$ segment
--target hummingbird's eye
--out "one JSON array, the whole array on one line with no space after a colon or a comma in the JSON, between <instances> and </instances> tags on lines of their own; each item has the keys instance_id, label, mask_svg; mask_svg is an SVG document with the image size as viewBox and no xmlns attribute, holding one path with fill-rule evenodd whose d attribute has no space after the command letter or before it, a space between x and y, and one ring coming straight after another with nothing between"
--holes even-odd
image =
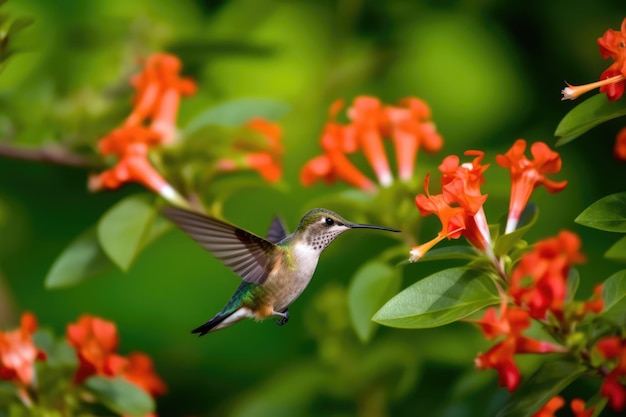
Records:
<instances>
[{"instance_id":1,"label":"hummingbird's eye","mask_svg":"<svg viewBox=\"0 0 626 417\"><path fill-rule=\"evenodd\" d=\"M333 219L328 217L325 220L326 225L331 226L335 223Z\"/></svg>"}]
</instances>

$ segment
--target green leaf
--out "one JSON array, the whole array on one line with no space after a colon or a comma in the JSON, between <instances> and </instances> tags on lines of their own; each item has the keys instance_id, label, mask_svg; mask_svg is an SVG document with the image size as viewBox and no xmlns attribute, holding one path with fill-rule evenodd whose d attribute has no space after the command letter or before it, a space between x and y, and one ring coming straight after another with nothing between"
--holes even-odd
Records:
<instances>
[{"instance_id":1,"label":"green leaf","mask_svg":"<svg viewBox=\"0 0 626 417\"><path fill-rule=\"evenodd\" d=\"M401 328L426 328L440 326L463 318L489 305L497 304L500 300L492 278L488 275L481 271L465 268L453 268L438 272L415 283L398 294L384 305L376 314L372 320L384 325Z\"/></svg>"},{"instance_id":2,"label":"green leaf","mask_svg":"<svg viewBox=\"0 0 626 417\"><path fill-rule=\"evenodd\" d=\"M173 224L169 220L162 216L156 215L151 224L145 239L144 239L142 248L146 247L149 243L153 242L166 232L173 228ZM156 208L154 209L158 212Z\"/></svg>"},{"instance_id":3,"label":"green leaf","mask_svg":"<svg viewBox=\"0 0 626 417\"><path fill-rule=\"evenodd\" d=\"M626 270L622 270L612 275L603 283L602 292L602 298L604 301L604 309L600 316L601 317L610 321L619 326L623 326L626 321Z\"/></svg>"},{"instance_id":4,"label":"green leaf","mask_svg":"<svg viewBox=\"0 0 626 417\"><path fill-rule=\"evenodd\" d=\"M607 99L605 94L598 94L581 103L566 114L557 127L554 135L559 138L556 143L556 146L560 146L571 141L597 125L615 118L626 115L626 107L618 101L611 102Z\"/></svg>"},{"instance_id":5,"label":"green leaf","mask_svg":"<svg viewBox=\"0 0 626 417\"><path fill-rule=\"evenodd\" d=\"M472 246L463 246L457 245L455 246L451 246L429 250L423 257L419 259L419 262L429 261L450 260L456 259L459 260L473 260L481 254Z\"/></svg>"},{"instance_id":6,"label":"green leaf","mask_svg":"<svg viewBox=\"0 0 626 417\"><path fill-rule=\"evenodd\" d=\"M624 236L611 246L604 255L607 259L619 262L626 262L626 236Z\"/></svg>"},{"instance_id":7,"label":"green leaf","mask_svg":"<svg viewBox=\"0 0 626 417\"><path fill-rule=\"evenodd\" d=\"M38 329L33 335L33 340L36 346L41 349L46 353L46 363L51 366L56 367L75 367L78 363L75 349L70 346L66 340L55 340L54 336L50 330L46 329Z\"/></svg>"},{"instance_id":8,"label":"green leaf","mask_svg":"<svg viewBox=\"0 0 626 417\"><path fill-rule=\"evenodd\" d=\"M153 227L157 213L152 197L144 194L129 196L116 204L103 215L97 226L98 238L103 249L110 259L124 271L128 270L139 253L158 233L154 232ZM164 226L158 225L157 232L162 232Z\"/></svg>"},{"instance_id":9,"label":"green leaf","mask_svg":"<svg viewBox=\"0 0 626 417\"><path fill-rule=\"evenodd\" d=\"M574 301L575 295L580 283L580 276L578 270L575 268L571 267L568 273L567 281L566 282L567 290L566 295L567 293L567 302L571 302Z\"/></svg>"},{"instance_id":10,"label":"green leaf","mask_svg":"<svg viewBox=\"0 0 626 417\"><path fill-rule=\"evenodd\" d=\"M626 192L620 192L602 198L592 204L581 213L574 221L578 223L593 228L606 231L626 233Z\"/></svg>"},{"instance_id":11,"label":"green leaf","mask_svg":"<svg viewBox=\"0 0 626 417\"><path fill-rule=\"evenodd\" d=\"M113 266L113 265L102 249L98 241L97 236L96 228L92 227L76 238L59 256L55 261L49 271L45 279L45 284L47 288L57 288L76 284L104 272Z\"/></svg>"},{"instance_id":12,"label":"green leaf","mask_svg":"<svg viewBox=\"0 0 626 417\"><path fill-rule=\"evenodd\" d=\"M401 282L401 270L390 266L378 260L374 260L363 265L353 276L348 289L348 305L350 314L354 328L361 341L366 342L371 338L377 325L371 321L372 316L389 298L399 290Z\"/></svg>"},{"instance_id":13,"label":"green leaf","mask_svg":"<svg viewBox=\"0 0 626 417\"><path fill-rule=\"evenodd\" d=\"M256 117L260 117L271 120L275 120L281 117L289 111L289 105L281 101L271 99L259 98L243 98L224 103L210 108L201 113L189 122L184 130L184 134L188 135L199 129L209 125L232 126L239 126Z\"/></svg>"},{"instance_id":14,"label":"green leaf","mask_svg":"<svg viewBox=\"0 0 626 417\"><path fill-rule=\"evenodd\" d=\"M106 378L97 376L93 376L86 380L84 386L93 393L96 398L113 411L122 414L128 414L134 416L141 417L153 412L155 407L154 401L149 394L136 385L129 382L121 378Z\"/></svg>"},{"instance_id":15,"label":"green leaf","mask_svg":"<svg viewBox=\"0 0 626 417\"><path fill-rule=\"evenodd\" d=\"M517 228L513 231L509 233L500 235L495 239L494 251L497 257L507 255L512 249L516 248L524 234L535 224L538 218L538 210L536 205L529 202L520 216L520 221Z\"/></svg>"},{"instance_id":16,"label":"green leaf","mask_svg":"<svg viewBox=\"0 0 626 417\"><path fill-rule=\"evenodd\" d=\"M578 363L565 359L555 359L545 361L542 365L531 377L524 381L514 392L507 403L497 415L497 417L530 417L535 413L548 401L575 380L586 372L586 368Z\"/></svg>"},{"instance_id":17,"label":"green leaf","mask_svg":"<svg viewBox=\"0 0 626 417\"><path fill-rule=\"evenodd\" d=\"M5 36L9 36L13 35L13 36L20 31L34 23L34 18L28 17L19 17L14 20L11 24Z\"/></svg>"}]
</instances>

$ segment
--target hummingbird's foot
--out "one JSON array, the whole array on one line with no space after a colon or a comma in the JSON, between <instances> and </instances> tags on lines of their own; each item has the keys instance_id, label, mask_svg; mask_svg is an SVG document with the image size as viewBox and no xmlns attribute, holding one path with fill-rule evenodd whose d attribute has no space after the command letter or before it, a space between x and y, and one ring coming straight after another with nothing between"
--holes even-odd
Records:
<instances>
[{"instance_id":1,"label":"hummingbird's foot","mask_svg":"<svg viewBox=\"0 0 626 417\"><path fill-rule=\"evenodd\" d=\"M289 318L289 314L288 309L286 309L282 312L274 312L274 314L280 316L280 319L278 319L275 321L278 326L282 326L288 322Z\"/></svg>"}]
</instances>

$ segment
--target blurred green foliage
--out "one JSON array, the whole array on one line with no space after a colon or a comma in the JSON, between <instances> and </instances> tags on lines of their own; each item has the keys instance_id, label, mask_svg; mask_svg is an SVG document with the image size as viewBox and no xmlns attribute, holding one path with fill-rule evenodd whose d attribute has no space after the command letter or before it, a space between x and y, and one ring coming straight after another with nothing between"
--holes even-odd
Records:
<instances>
[{"instance_id":1,"label":"blurred green foliage","mask_svg":"<svg viewBox=\"0 0 626 417\"><path fill-rule=\"evenodd\" d=\"M297 179L301 166L318 152L318 138L332 100L370 93L389 103L410 95L425 99L433 109L433 118L446 143L440 155L419 156L418 185L426 172L434 170L444 155L479 148L491 156L504 151L519 137L554 144L553 133L560 119L576 104L559 101L563 80L578 84L596 80L607 64L600 58L595 40L608 28L617 28L624 16L623 0L590 3L559 0L544 2L362 0L288 2L275 0L176 1L152 0L91 2L79 1L11 0L1 8L13 17L34 18L34 23L19 32L17 48L0 73L0 140L24 144L71 144L74 148L92 144L120 121L129 109L129 80L138 57L161 49L181 56L185 74L197 79L200 93L182 103L180 125L213 106L238 98L272 99L287 103L291 110L283 118L285 188L255 188L233 195L222 209L226 219L263 235L273 215L280 212L292 229L312 202L346 186L302 188ZM292 308L288 326L248 321L198 340L188 332L220 309L239 283L232 273L181 233L172 231L148 247L127 272L113 271L71 289L46 290L43 281L54 260L68 244L122 198L140 190L138 186L92 195L86 189L87 172L83 169L0 158L0 325L14 324L19 310L32 310L43 324L62 334L66 324L86 312L117 322L124 351L143 350L152 356L170 391L158 400L159 416L361 415L494 416L509 394L496 387L496 373L473 371L473 356L488 346L477 330L464 323L436 329L406 331L381 327L365 346L349 324L348 279L369 259L393 244L391 238L344 235L324 253L312 284ZM623 117L593 128L574 143L560 149L568 188L556 196L541 190L532 197L542 213L527 238L532 241L568 228L580 234L589 262L581 267L581 294L589 294L595 282L619 269L619 265L600 258L615 241L605 233L575 224L573 219L596 199L623 190L624 167L613 161L610 148ZM486 173L490 196L486 210L491 222L505 213L508 203L508 173L494 165ZM439 261L402 267L403 288L410 285L453 261ZM433 237L439 226L436 219L425 219L418 239ZM582 397L598 390L583 384L567 388ZM535 358L524 358L523 371L537 366Z\"/></svg>"}]
</instances>

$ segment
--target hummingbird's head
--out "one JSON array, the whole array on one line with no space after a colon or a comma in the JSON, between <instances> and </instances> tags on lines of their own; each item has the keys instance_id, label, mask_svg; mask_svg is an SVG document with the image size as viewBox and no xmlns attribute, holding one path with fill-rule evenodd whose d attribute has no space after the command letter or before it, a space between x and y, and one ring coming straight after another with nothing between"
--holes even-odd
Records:
<instances>
[{"instance_id":1,"label":"hummingbird's head","mask_svg":"<svg viewBox=\"0 0 626 417\"><path fill-rule=\"evenodd\" d=\"M378 226L354 223L349 222L339 215L327 209L318 208L311 210L304 215L301 220L297 230L300 233L303 240L314 249L320 251L324 249L340 234L347 230L351 229L362 228L377 229L395 232L400 232L399 230Z\"/></svg>"}]
</instances>

